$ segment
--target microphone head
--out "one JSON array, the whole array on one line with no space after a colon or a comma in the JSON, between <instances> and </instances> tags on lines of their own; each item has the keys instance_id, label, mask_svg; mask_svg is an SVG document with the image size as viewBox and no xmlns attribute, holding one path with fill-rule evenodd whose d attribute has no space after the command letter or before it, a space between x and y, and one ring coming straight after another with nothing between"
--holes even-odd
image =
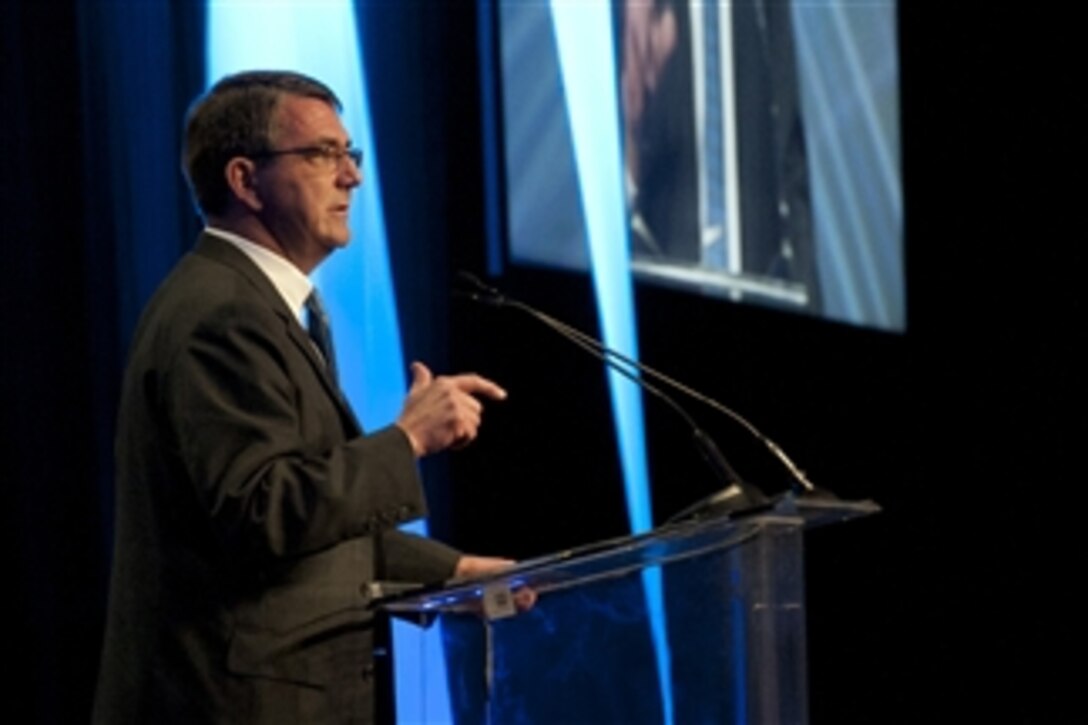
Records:
<instances>
[{"instance_id":1,"label":"microphone head","mask_svg":"<svg viewBox=\"0 0 1088 725\"><path fill-rule=\"evenodd\" d=\"M456 272L457 277L469 284L474 290L468 291L455 290L454 295L466 297L476 302L490 306L501 307L507 303L503 294L497 289L486 284L476 275L461 269Z\"/></svg>"},{"instance_id":2,"label":"microphone head","mask_svg":"<svg viewBox=\"0 0 1088 725\"><path fill-rule=\"evenodd\" d=\"M486 284L476 275L460 268L456 273L457 277L466 282L479 291L486 292L490 294L499 295L498 290Z\"/></svg>"},{"instance_id":3,"label":"microphone head","mask_svg":"<svg viewBox=\"0 0 1088 725\"><path fill-rule=\"evenodd\" d=\"M700 500L668 518L668 523L677 523L685 521L695 521L723 517L734 517L758 512L770 508L773 502L756 487L739 479L729 485Z\"/></svg>"}]
</instances>

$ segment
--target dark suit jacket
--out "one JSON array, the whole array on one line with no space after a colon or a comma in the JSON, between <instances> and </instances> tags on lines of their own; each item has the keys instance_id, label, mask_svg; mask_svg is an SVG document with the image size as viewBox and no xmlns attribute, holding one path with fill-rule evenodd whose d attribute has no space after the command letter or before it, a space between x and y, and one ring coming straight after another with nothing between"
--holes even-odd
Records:
<instances>
[{"instance_id":1,"label":"dark suit jacket","mask_svg":"<svg viewBox=\"0 0 1088 725\"><path fill-rule=\"evenodd\" d=\"M137 328L123 387L117 442L117 520L109 612L95 716L101 723L320 723L368 721L372 718L370 582L377 578L435 582L450 577L459 554L439 543L402 534L393 526L425 514L424 496L409 442L395 426L365 436L300 324L266 277L244 254L221 239L205 234L154 295Z\"/></svg>"}]
</instances>

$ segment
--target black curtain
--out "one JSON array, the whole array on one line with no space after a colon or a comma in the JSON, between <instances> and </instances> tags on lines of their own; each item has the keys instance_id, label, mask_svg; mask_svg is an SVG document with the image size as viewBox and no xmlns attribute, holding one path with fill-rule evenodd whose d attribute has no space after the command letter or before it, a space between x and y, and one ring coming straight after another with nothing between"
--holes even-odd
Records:
<instances>
[{"instance_id":1,"label":"black curtain","mask_svg":"<svg viewBox=\"0 0 1088 725\"><path fill-rule=\"evenodd\" d=\"M3 56L0 68L5 111L0 115L0 211L7 283L1 285L6 337L3 383L3 423L4 552L13 558L5 569L15 580L14 592L5 588L14 640L4 680L13 690L7 702L32 702L32 712L42 712L45 721L62 722L66 707L58 693L68 690L72 699L83 701L69 713L85 713L96 666L102 572L99 496L94 474L99 458L94 442L93 371L68 363L74 356L86 359L91 343L86 304L88 294L83 229L79 79L72 69L73 59L58 57L58 48L76 48L78 37L73 7L18 2L0 4L0 34Z\"/></svg>"},{"instance_id":2,"label":"black curtain","mask_svg":"<svg viewBox=\"0 0 1088 725\"><path fill-rule=\"evenodd\" d=\"M197 225L178 164L178 134L185 105L203 86L202 3L95 2L14 0L0 4L2 94L5 102L0 160L0 203L8 281L2 285L7 352L3 379L5 524L5 552L12 555L14 616L9 621L17 642L8 658L10 697L33 722L82 722L88 718L96 678L112 540L112 434L119 380L128 337L147 297L192 239Z\"/></svg>"}]
</instances>

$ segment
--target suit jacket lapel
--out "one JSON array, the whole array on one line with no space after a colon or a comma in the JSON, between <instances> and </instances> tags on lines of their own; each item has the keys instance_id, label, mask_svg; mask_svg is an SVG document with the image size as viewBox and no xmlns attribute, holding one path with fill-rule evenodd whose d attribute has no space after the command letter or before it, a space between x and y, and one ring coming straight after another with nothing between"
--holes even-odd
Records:
<instances>
[{"instance_id":1,"label":"suit jacket lapel","mask_svg":"<svg viewBox=\"0 0 1088 725\"><path fill-rule=\"evenodd\" d=\"M328 366L317 351L307 331L302 328L296 316L287 306L282 297L268 278L244 253L225 240L210 234L204 233L199 237L193 253L210 258L231 268L250 283L258 294L283 321L287 335L311 364L326 391L336 403L346 427L357 434L362 434L362 428L338 384L332 377Z\"/></svg>"}]
</instances>

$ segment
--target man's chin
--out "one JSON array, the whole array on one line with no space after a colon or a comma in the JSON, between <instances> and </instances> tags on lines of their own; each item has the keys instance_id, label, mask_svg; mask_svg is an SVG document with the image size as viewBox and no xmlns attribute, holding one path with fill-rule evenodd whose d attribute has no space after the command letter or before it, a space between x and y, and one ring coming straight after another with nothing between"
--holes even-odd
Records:
<instances>
[{"instance_id":1,"label":"man's chin","mask_svg":"<svg viewBox=\"0 0 1088 725\"><path fill-rule=\"evenodd\" d=\"M326 245L332 250L347 247L350 241L351 235L350 229L346 228L326 236Z\"/></svg>"}]
</instances>

